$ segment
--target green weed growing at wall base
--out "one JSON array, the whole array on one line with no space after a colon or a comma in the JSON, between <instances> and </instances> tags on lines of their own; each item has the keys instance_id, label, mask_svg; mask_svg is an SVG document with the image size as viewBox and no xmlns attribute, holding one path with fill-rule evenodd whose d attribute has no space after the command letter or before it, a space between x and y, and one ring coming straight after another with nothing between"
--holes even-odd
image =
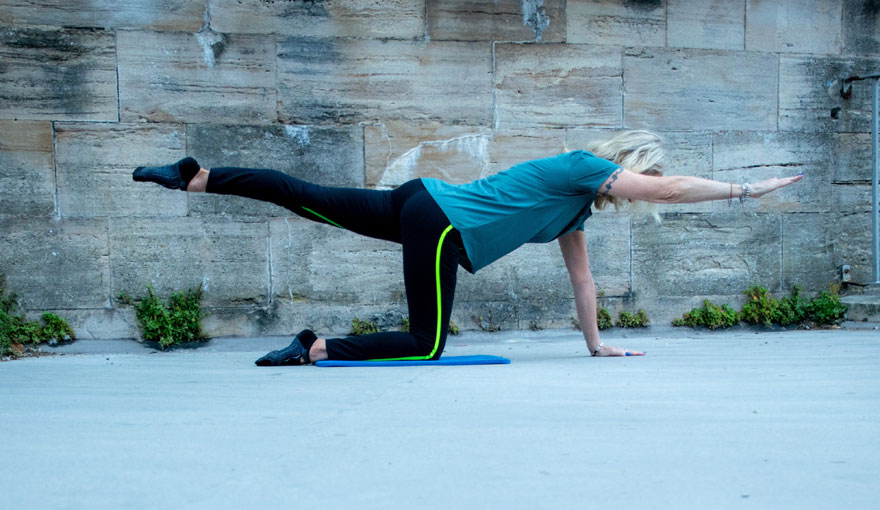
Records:
<instances>
[{"instance_id":1,"label":"green weed growing at wall base","mask_svg":"<svg viewBox=\"0 0 880 510\"><path fill-rule=\"evenodd\" d=\"M673 326L705 327L712 329L731 327L741 321L751 324L769 326L776 324L783 326L795 325L810 322L820 325L830 325L843 318L847 308L841 301L836 288L832 287L829 291L822 291L814 300L808 300L800 296L801 287L796 285L790 295L780 299L772 298L764 287L754 285L744 292L748 299L739 313L728 305L718 306L705 299L703 308L695 308L672 322Z\"/></svg>"},{"instance_id":2,"label":"green weed growing at wall base","mask_svg":"<svg viewBox=\"0 0 880 510\"><path fill-rule=\"evenodd\" d=\"M597 322L599 330L604 330L609 329L613 327L613 320L610 313L606 308L603 307L598 309L597 316Z\"/></svg>"},{"instance_id":3,"label":"green weed growing at wall base","mask_svg":"<svg viewBox=\"0 0 880 510\"><path fill-rule=\"evenodd\" d=\"M352 327L349 335L358 336L375 333L379 332L379 328L374 322L367 320L362 320L356 317L352 321Z\"/></svg>"},{"instance_id":4,"label":"green weed growing at wall base","mask_svg":"<svg viewBox=\"0 0 880 510\"><path fill-rule=\"evenodd\" d=\"M200 305L203 293L201 286L196 289L174 292L169 298L167 305L157 297L152 286L147 286L148 295L137 303L125 294L119 296L121 303L134 305L138 322L141 329L144 340L158 343L161 348L165 349L181 343L208 340L201 330L201 320L209 315L201 310Z\"/></svg>"},{"instance_id":5,"label":"green weed growing at wall base","mask_svg":"<svg viewBox=\"0 0 880 510\"><path fill-rule=\"evenodd\" d=\"M17 303L17 296L13 294L5 295L5 277L0 273L0 356L16 356L21 354L24 346L63 341L70 341L75 339L75 333L66 320L52 313L46 312L42 314L43 324L27 320L22 316L13 313Z\"/></svg>"},{"instance_id":6,"label":"green weed growing at wall base","mask_svg":"<svg viewBox=\"0 0 880 510\"><path fill-rule=\"evenodd\" d=\"M640 308L636 314L632 314L626 311L620 311L619 314L618 319L615 325L622 328L646 328L650 323L646 311Z\"/></svg>"},{"instance_id":7,"label":"green weed growing at wall base","mask_svg":"<svg viewBox=\"0 0 880 510\"><path fill-rule=\"evenodd\" d=\"M696 308L686 313L680 318L672 321L673 326L677 326L698 327L703 326L710 329L729 328L739 322L739 314L731 307L725 304L720 306L712 303L708 300L704 300L704 306L700 308Z\"/></svg>"}]
</instances>

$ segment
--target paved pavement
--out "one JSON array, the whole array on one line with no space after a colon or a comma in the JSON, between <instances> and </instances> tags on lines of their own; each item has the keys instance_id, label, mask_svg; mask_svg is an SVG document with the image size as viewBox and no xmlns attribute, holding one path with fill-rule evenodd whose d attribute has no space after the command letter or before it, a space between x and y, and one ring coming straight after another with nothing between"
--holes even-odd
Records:
<instances>
[{"instance_id":1,"label":"paved pavement","mask_svg":"<svg viewBox=\"0 0 880 510\"><path fill-rule=\"evenodd\" d=\"M157 353L131 343L81 342L79 349L114 354L70 354L0 363L0 508L525 508L672 508L877 509L880 472L880 336L877 331L732 332L715 334L672 331L606 335L607 342L649 351L645 358L589 359L577 332L520 332L452 337L446 354L501 354L514 362L503 366L377 368L255 367L252 360L284 339L222 340L204 349Z\"/></svg>"}]
</instances>

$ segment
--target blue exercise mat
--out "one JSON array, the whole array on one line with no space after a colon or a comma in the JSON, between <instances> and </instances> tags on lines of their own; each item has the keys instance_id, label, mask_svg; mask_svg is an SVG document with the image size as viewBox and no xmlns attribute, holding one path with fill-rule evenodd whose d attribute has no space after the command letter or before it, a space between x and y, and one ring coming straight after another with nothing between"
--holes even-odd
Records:
<instances>
[{"instance_id":1,"label":"blue exercise mat","mask_svg":"<svg viewBox=\"0 0 880 510\"><path fill-rule=\"evenodd\" d=\"M369 367L406 366L449 365L476 365L499 364L511 364L510 360L502 357L490 355L471 355L469 356L452 356L442 357L437 360L406 360L384 361L356 361L334 360L323 360L315 362L315 365L319 367L345 367L356 366L360 367L369 366Z\"/></svg>"}]
</instances>

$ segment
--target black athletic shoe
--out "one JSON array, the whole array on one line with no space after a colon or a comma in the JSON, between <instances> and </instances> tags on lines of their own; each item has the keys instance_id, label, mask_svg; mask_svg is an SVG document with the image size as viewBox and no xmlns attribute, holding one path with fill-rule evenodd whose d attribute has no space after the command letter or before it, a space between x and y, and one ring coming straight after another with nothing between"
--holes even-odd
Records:
<instances>
[{"instance_id":1,"label":"black athletic shoe","mask_svg":"<svg viewBox=\"0 0 880 510\"><path fill-rule=\"evenodd\" d=\"M271 366L294 365L306 364L310 363L308 351L317 336L310 330L306 329L299 333L293 340L289 346L283 349L272 351L255 361L255 364L259 366Z\"/></svg>"},{"instance_id":2,"label":"black athletic shoe","mask_svg":"<svg viewBox=\"0 0 880 510\"><path fill-rule=\"evenodd\" d=\"M186 190L188 183L198 172L200 167L196 160L190 156L170 165L150 167L138 167L133 173L133 180L141 182L153 182L161 185L169 189L177 189Z\"/></svg>"}]
</instances>

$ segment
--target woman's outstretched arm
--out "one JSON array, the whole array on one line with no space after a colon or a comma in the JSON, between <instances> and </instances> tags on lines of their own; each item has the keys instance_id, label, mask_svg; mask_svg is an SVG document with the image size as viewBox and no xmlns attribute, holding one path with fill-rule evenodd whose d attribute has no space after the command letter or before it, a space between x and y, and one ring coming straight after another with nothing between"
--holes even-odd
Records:
<instances>
[{"instance_id":1,"label":"woman's outstretched arm","mask_svg":"<svg viewBox=\"0 0 880 510\"><path fill-rule=\"evenodd\" d=\"M596 353L595 356L609 356L644 355L641 351L628 351L619 347L600 345L599 332L597 320L597 306L595 286L590 268L584 232L575 230L558 238L559 245L572 283L578 317L590 354Z\"/></svg>"},{"instance_id":2,"label":"woman's outstretched arm","mask_svg":"<svg viewBox=\"0 0 880 510\"><path fill-rule=\"evenodd\" d=\"M683 176L647 176L620 168L615 172L600 186L599 193L627 199L658 203L691 203L715 200L739 199L748 187L750 198L758 198L777 189L795 183L803 178L803 173L792 177L768 179L744 185L711 180L697 177Z\"/></svg>"}]
</instances>

